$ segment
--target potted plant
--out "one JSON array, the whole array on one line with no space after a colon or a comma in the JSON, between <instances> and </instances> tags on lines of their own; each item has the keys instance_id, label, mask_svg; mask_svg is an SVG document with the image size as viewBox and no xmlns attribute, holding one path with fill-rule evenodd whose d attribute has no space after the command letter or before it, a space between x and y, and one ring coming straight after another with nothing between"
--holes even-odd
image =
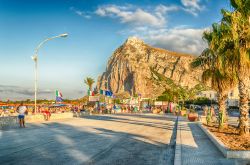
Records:
<instances>
[{"instance_id":1,"label":"potted plant","mask_svg":"<svg viewBox=\"0 0 250 165\"><path fill-rule=\"evenodd\" d=\"M189 111L188 117L189 121L196 121L198 119L198 115L195 111L194 109L190 109L190 113Z\"/></svg>"},{"instance_id":2,"label":"potted plant","mask_svg":"<svg viewBox=\"0 0 250 165\"><path fill-rule=\"evenodd\" d=\"M183 106L180 112L180 115L183 116L186 114L186 108L184 107Z\"/></svg>"}]
</instances>

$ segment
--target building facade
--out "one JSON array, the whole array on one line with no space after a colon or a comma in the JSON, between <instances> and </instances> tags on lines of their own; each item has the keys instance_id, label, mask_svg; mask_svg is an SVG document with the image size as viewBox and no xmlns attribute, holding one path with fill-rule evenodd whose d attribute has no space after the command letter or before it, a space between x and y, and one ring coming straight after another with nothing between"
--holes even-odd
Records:
<instances>
[{"instance_id":1,"label":"building facade","mask_svg":"<svg viewBox=\"0 0 250 165\"><path fill-rule=\"evenodd\" d=\"M228 97L226 101L226 103L227 107L232 106L239 106L239 92L238 87L235 87L235 88L229 91L228 93ZM207 98L211 100L217 101L218 100L218 96L217 92L212 90L207 90L209 91L203 91L198 93L197 96L198 97L203 97ZM250 92L249 95L250 97Z\"/></svg>"}]
</instances>

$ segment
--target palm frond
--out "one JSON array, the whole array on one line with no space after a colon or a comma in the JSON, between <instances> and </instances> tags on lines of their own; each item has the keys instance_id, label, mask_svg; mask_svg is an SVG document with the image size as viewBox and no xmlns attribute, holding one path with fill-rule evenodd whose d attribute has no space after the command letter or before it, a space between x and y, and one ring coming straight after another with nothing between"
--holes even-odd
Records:
<instances>
[{"instance_id":1,"label":"palm frond","mask_svg":"<svg viewBox=\"0 0 250 165\"><path fill-rule=\"evenodd\" d=\"M202 80L205 84L206 83L210 80L211 80L213 73L211 69L206 69L208 70L203 71L202 76Z\"/></svg>"},{"instance_id":2,"label":"palm frond","mask_svg":"<svg viewBox=\"0 0 250 165\"><path fill-rule=\"evenodd\" d=\"M200 67L203 65L203 62L201 58L195 58L190 64L191 68L195 68Z\"/></svg>"},{"instance_id":3,"label":"palm frond","mask_svg":"<svg viewBox=\"0 0 250 165\"><path fill-rule=\"evenodd\" d=\"M91 90L93 85L95 82L93 78L89 77L87 77L84 81L85 84L88 85L89 89Z\"/></svg>"}]
</instances>

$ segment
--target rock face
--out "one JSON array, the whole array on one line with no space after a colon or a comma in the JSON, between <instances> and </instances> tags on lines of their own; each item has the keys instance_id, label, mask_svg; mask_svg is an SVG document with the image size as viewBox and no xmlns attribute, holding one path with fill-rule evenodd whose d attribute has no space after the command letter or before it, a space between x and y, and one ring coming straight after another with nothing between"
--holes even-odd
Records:
<instances>
[{"instance_id":1,"label":"rock face","mask_svg":"<svg viewBox=\"0 0 250 165\"><path fill-rule=\"evenodd\" d=\"M173 52L166 50L152 47L146 44L141 40L135 37L129 37L124 44L117 48L109 60L107 65L106 70L98 79L97 86L98 89L107 89L107 88L116 94L127 92L131 95L141 94L143 98L144 97L155 97L159 95L164 92L165 88L157 83L153 79L154 75L152 72L152 68L157 72L164 75L169 78L170 78L177 84L184 86L192 87L196 85L201 75L201 70L191 70L189 64L195 57L191 55L184 54Z\"/></svg>"}]
</instances>

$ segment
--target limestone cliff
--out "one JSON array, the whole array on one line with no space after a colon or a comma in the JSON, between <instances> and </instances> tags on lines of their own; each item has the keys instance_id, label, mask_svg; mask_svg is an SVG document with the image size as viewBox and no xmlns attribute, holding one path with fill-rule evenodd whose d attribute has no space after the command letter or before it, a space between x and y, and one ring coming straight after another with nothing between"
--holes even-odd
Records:
<instances>
[{"instance_id":1,"label":"limestone cliff","mask_svg":"<svg viewBox=\"0 0 250 165\"><path fill-rule=\"evenodd\" d=\"M116 94L122 93L126 91L131 95L140 94L144 97L155 97L159 95L164 91L164 87L160 85L153 80L154 74L152 74L151 68L152 68L159 73L163 74L167 77L172 79L175 83L183 86L187 86L191 87L195 86L200 78L201 72L200 70L191 70L189 64L195 57L191 55L178 53L162 49L152 47L146 44L141 40L135 37L129 37L124 44L117 48L109 60L107 65L106 70L98 79L97 86L98 89L106 89L108 83L108 89L110 89Z\"/></svg>"}]
</instances>

